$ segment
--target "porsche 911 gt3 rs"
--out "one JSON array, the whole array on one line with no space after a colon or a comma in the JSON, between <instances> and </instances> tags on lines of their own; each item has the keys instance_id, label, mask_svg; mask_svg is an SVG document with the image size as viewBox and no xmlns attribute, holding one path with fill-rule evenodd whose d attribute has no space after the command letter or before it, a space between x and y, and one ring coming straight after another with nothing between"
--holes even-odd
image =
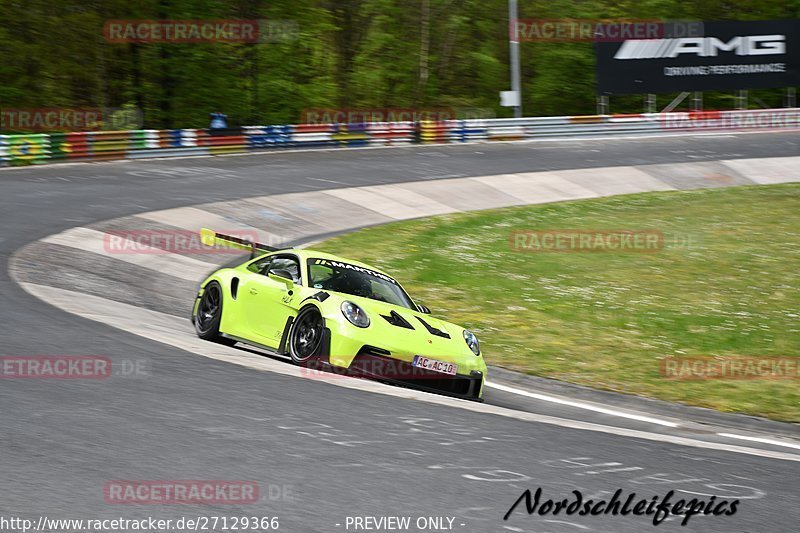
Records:
<instances>
[{"instance_id":1,"label":"porsche 911 gt3 rs","mask_svg":"<svg viewBox=\"0 0 800 533\"><path fill-rule=\"evenodd\" d=\"M481 400L486 369L479 342L473 333L457 325L432 317L427 307L415 303L395 279L378 269L363 263L308 249L277 249L204 229L200 232L204 244L227 246L251 251L250 258L235 267L219 269L202 282L192 311L192 320L199 338L232 345L238 342L259 346L289 357L296 364L307 366L320 365L331 370L378 379L472 400Z\"/></svg>"}]
</instances>

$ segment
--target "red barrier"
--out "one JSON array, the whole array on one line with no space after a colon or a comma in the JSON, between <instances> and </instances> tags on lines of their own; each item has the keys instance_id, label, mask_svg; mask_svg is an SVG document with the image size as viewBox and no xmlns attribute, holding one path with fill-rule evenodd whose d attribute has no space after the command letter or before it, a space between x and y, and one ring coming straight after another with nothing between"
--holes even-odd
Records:
<instances>
[{"instance_id":1,"label":"red barrier","mask_svg":"<svg viewBox=\"0 0 800 533\"><path fill-rule=\"evenodd\" d=\"M333 131L333 125L329 124L300 124L294 126L294 133L328 133Z\"/></svg>"},{"instance_id":2,"label":"red barrier","mask_svg":"<svg viewBox=\"0 0 800 533\"><path fill-rule=\"evenodd\" d=\"M210 135L207 130L197 130L197 146L208 147L210 154L215 155L230 153L237 153L246 151L248 141L248 137L244 135Z\"/></svg>"},{"instance_id":3,"label":"red barrier","mask_svg":"<svg viewBox=\"0 0 800 533\"><path fill-rule=\"evenodd\" d=\"M92 156L90 132L75 132L66 134L66 140L69 145L68 159L76 159L91 158Z\"/></svg>"}]
</instances>

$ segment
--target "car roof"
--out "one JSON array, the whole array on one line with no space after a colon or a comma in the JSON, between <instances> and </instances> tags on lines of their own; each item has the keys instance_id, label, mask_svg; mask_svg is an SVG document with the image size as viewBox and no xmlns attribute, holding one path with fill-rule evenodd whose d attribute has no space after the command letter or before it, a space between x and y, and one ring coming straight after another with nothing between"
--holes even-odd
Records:
<instances>
[{"instance_id":1,"label":"car roof","mask_svg":"<svg viewBox=\"0 0 800 533\"><path fill-rule=\"evenodd\" d=\"M317 258L338 261L358 266L364 267L391 277L391 275L378 268L366 263L328 253L310 249L292 249L290 250L281 250L275 253L293 253L298 255L304 261L310 258Z\"/></svg>"}]
</instances>

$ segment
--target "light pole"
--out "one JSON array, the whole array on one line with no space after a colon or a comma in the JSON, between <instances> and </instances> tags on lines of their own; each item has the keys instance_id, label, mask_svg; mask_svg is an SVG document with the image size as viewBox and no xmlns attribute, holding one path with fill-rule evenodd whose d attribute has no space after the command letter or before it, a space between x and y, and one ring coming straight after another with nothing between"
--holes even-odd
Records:
<instances>
[{"instance_id":1,"label":"light pole","mask_svg":"<svg viewBox=\"0 0 800 533\"><path fill-rule=\"evenodd\" d=\"M522 116L522 107L521 84L520 68L519 45L517 30L517 21L518 15L517 0L509 0L508 6L509 18L509 39L511 70L511 88L517 99L517 104L514 108L514 116L518 118Z\"/></svg>"}]
</instances>

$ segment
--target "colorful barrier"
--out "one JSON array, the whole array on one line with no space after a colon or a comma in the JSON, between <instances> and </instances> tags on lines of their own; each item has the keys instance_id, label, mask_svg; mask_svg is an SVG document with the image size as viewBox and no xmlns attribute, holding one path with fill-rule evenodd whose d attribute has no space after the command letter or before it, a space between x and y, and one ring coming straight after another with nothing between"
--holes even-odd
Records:
<instances>
[{"instance_id":1,"label":"colorful barrier","mask_svg":"<svg viewBox=\"0 0 800 533\"><path fill-rule=\"evenodd\" d=\"M49 162L50 158L50 137L46 134L31 134L29 135L11 135L5 136L6 149L8 162L11 166L19 166L35 164L43 164Z\"/></svg>"},{"instance_id":2,"label":"colorful barrier","mask_svg":"<svg viewBox=\"0 0 800 533\"><path fill-rule=\"evenodd\" d=\"M407 122L388 123L269 125L217 130L194 129L144 130L16 135L0 135L0 167L39 164L63 161L97 161L230 154L287 148L339 148L373 146L393 146L413 144L466 143L516 140L555 137L639 135L708 131L800 130L800 107L787 109L680 112L661 114L633 114L466 120L415 123Z\"/></svg>"},{"instance_id":3,"label":"colorful barrier","mask_svg":"<svg viewBox=\"0 0 800 533\"><path fill-rule=\"evenodd\" d=\"M173 130L137 130L129 132L131 140L126 159L135 159L208 155L216 155L226 153L245 152L246 141L243 135L231 136L228 141L207 141L208 135L206 130L186 129L177 129Z\"/></svg>"},{"instance_id":4,"label":"colorful barrier","mask_svg":"<svg viewBox=\"0 0 800 533\"><path fill-rule=\"evenodd\" d=\"M416 129L415 123L409 122L400 122L396 123L384 122L372 122L366 124L366 129L369 139L369 144L375 146L395 146L411 144L414 140Z\"/></svg>"},{"instance_id":5,"label":"colorful barrier","mask_svg":"<svg viewBox=\"0 0 800 533\"><path fill-rule=\"evenodd\" d=\"M8 166L10 163L10 158L8 144L6 135L0 135L0 167Z\"/></svg>"},{"instance_id":6,"label":"colorful barrier","mask_svg":"<svg viewBox=\"0 0 800 533\"><path fill-rule=\"evenodd\" d=\"M334 124L301 124L292 126L291 142L294 146L305 147L331 146L335 143L332 137Z\"/></svg>"},{"instance_id":7,"label":"colorful barrier","mask_svg":"<svg viewBox=\"0 0 800 533\"><path fill-rule=\"evenodd\" d=\"M129 150L141 150L149 148L153 148L152 134L153 130L134 130L128 132L130 141Z\"/></svg>"},{"instance_id":8,"label":"colorful barrier","mask_svg":"<svg viewBox=\"0 0 800 533\"><path fill-rule=\"evenodd\" d=\"M187 147L198 146L203 147L207 147L208 153L212 155L218 155L240 153L247 151L248 143L247 137L241 129L231 129L226 131L206 130L176 130L180 132L177 137L176 146Z\"/></svg>"},{"instance_id":9,"label":"colorful barrier","mask_svg":"<svg viewBox=\"0 0 800 533\"><path fill-rule=\"evenodd\" d=\"M364 146L368 145L369 136L366 123L360 123L358 124L336 124L332 125L331 139L336 142L339 146L348 147Z\"/></svg>"},{"instance_id":10,"label":"colorful barrier","mask_svg":"<svg viewBox=\"0 0 800 533\"><path fill-rule=\"evenodd\" d=\"M129 133L126 131L114 131L110 132L92 132L90 142L92 153L93 160L110 160L125 159L130 148L131 140Z\"/></svg>"},{"instance_id":11,"label":"colorful barrier","mask_svg":"<svg viewBox=\"0 0 800 533\"><path fill-rule=\"evenodd\" d=\"M50 135L51 147L51 160L63 160L68 158L71 151L71 146L67 139L68 133L56 133Z\"/></svg>"},{"instance_id":12,"label":"colorful barrier","mask_svg":"<svg viewBox=\"0 0 800 533\"><path fill-rule=\"evenodd\" d=\"M476 142L489 139L488 129L484 120L453 120L448 122L449 134L448 138L450 142L459 142L463 143L470 142Z\"/></svg>"},{"instance_id":13,"label":"colorful barrier","mask_svg":"<svg viewBox=\"0 0 800 533\"><path fill-rule=\"evenodd\" d=\"M437 144L449 142L449 129L448 122L444 121L423 121L420 125L420 139L423 144Z\"/></svg>"},{"instance_id":14,"label":"colorful barrier","mask_svg":"<svg viewBox=\"0 0 800 533\"><path fill-rule=\"evenodd\" d=\"M244 128L245 135L248 139L248 149L253 150L274 149L288 146L291 144L292 126L288 125L250 126Z\"/></svg>"}]
</instances>

